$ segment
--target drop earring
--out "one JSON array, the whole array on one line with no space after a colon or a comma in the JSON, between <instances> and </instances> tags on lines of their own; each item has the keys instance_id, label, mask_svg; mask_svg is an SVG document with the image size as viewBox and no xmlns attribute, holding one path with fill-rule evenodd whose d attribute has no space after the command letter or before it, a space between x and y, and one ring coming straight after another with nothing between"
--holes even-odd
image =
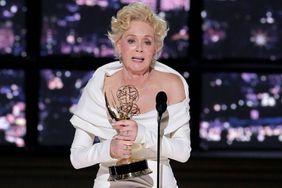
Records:
<instances>
[{"instance_id":1,"label":"drop earring","mask_svg":"<svg viewBox=\"0 0 282 188\"><path fill-rule=\"evenodd\" d=\"M120 64L123 64L122 57L119 53L119 57L118 57Z\"/></svg>"}]
</instances>

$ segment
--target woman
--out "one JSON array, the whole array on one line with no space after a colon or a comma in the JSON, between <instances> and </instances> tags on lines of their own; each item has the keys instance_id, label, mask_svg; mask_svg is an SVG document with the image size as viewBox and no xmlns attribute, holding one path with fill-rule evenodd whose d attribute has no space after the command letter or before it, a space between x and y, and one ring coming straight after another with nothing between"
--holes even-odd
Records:
<instances>
[{"instance_id":1,"label":"woman","mask_svg":"<svg viewBox=\"0 0 282 188\"><path fill-rule=\"evenodd\" d=\"M70 159L74 168L82 168L99 164L99 169L93 186L98 188L111 187L156 187L157 177L157 120L158 114L155 108L156 93L163 91L167 94L168 106L161 123L161 145L160 186L171 188L178 187L168 160L170 159L186 163L190 155L189 103L188 88L184 78L177 72L167 66L156 61L163 46L163 41L168 29L165 21L154 13L148 6L142 3L134 3L122 8L112 20L109 37L113 44L119 61L104 65L97 70L86 86L71 121L76 130L72 146ZM138 177L115 181L109 181L109 167L121 159L129 158L135 155L132 151L133 144L143 145L138 154L147 160L152 173ZM106 105L105 94L110 107L115 107L119 114L125 114L128 118L121 118L112 122ZM101 142L93 144L95 137Z\"/></svg>"}]
</instances>

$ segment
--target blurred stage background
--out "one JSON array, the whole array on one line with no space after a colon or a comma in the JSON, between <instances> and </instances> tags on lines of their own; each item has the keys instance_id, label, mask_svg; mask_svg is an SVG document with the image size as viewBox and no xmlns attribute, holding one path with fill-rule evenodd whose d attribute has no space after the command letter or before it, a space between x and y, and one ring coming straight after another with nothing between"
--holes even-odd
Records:
<instances>
[{"instance_id":1,"label":"blurred stage background","mask_svg":"<svg viewBox=\"0 0 282 188\"><path fill-rule=\"evenodd\" d=\"M282 47L282 2L275 0L257 0L255 4L252 0L144 0L160 15L168 20L170 28L160 61L178 70L185 78L189 85L190 98L192 154L191 159L185 164L172 162L180 187L281 187L282 183ZM0 187L91 187L97 168L96 166L75 171L69 163L69 150L74 132L69 120L84 86L98 67L114 60L113 50L106 34L110 24L110 19L120 7L135 0L0 0L0 180Z\"/></svg>"}]
</instances>

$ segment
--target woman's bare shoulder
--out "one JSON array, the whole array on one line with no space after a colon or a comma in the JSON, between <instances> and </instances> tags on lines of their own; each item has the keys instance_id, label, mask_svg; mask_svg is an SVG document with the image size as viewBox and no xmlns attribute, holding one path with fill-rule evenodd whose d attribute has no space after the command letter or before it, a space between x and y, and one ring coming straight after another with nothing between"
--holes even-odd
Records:
<instances>
[{"instance_id":1,"label":"woman's bare shoulder","mask_svg":"<svg viewBox=\"0 0 282 188\"><path fill-rule=\"evenodd\" d=\"M180 77L180 76L177 75L172 73L168 73L164 72L156 71L157 78L160 84L162 89L166 92L168 98L168 102L170 105L173 104L183 101L185 98L185 92L183 83Z\"/></svg>"}]
</instances>

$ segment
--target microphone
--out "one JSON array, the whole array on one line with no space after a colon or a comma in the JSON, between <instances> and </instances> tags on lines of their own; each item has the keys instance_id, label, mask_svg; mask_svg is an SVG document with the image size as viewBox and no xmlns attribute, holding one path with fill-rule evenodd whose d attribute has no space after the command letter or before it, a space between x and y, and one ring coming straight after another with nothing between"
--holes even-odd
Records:
<instances>
[{"instance_id":1,"label":"microphone","mask_svg":"<svg viewBox=\"0 0 282 188\"><path fill-rule=\"evenodd\" d=\"M164 111L165 112L167 108L167 96L165 92L161 91L157 94L156 99L156 110L158 111L159 117L161 117Z\"/></svg>"},{"instance_id":2,"label":"microphone","mask_svg":"<svg viewBox=\"0 0 282 188\"><path fill-rule=\"evenodd\" d=\"M157 149L157 188L160 188L159 184L160 174L160 136L161 138L160 131L160 127L162 114L166 111L167 107L167 96L165 92L161 91L157 94L156 99L156 109L158 113L158 126Z\"/></svg>"}]
</instances>

